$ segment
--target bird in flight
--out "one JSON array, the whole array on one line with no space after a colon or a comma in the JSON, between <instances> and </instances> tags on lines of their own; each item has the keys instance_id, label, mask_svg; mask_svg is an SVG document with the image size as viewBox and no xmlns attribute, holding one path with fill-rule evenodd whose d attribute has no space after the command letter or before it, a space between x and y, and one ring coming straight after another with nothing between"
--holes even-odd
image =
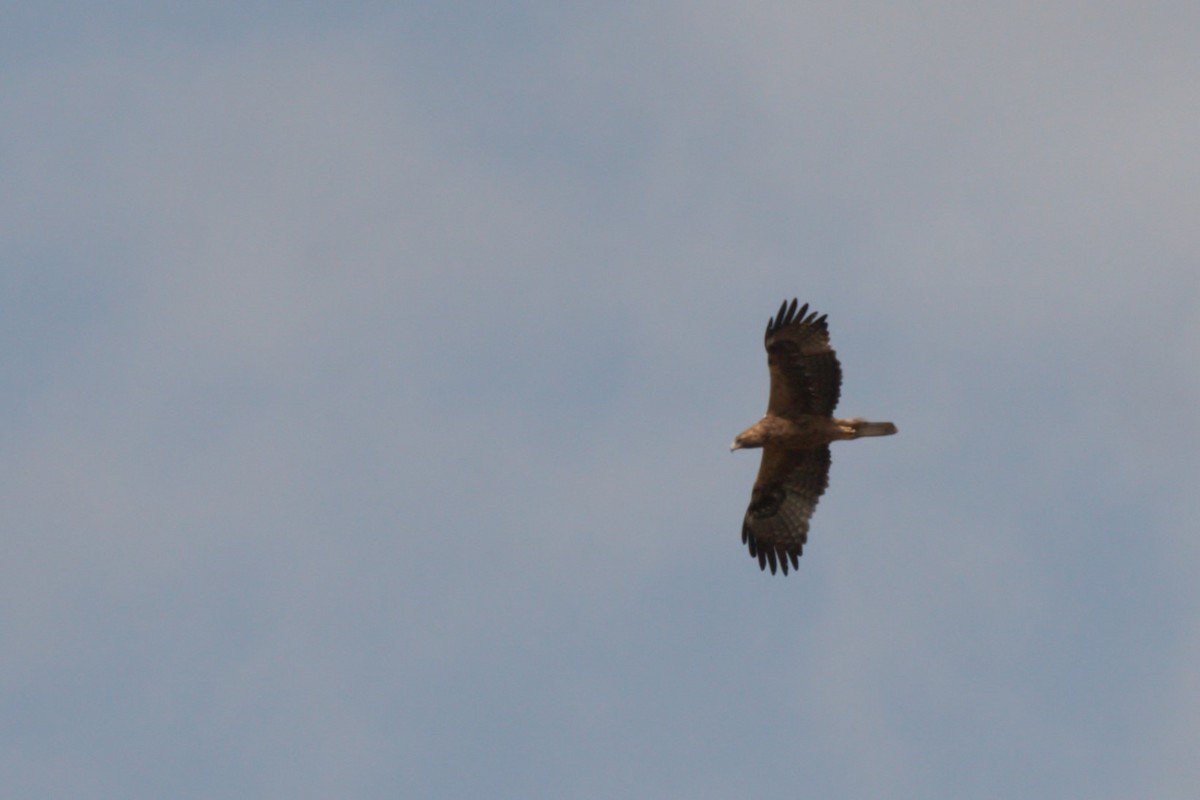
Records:
<instances>
[{"instance_id":1,"label":"bird in flight","mask_svg":"<svg viewBox=\"0 0 1200 800\"><path fill-rule=\"evenodd\" d=\"M770 377L769 401L766 415L735 438L730 449L762 448L762 459L742 528L742 539L763 570L769 566L773 575L779 566L785 575L798 564L817 502L827 486L830 463L829 444L834 441L895 434L898 430L892 422L869 422L861 418L839 419L832 416L840 394L841 366L830 344L826 315L809 312L808 303L798 308L796 298L789 304L786 299L775 316L768 322L765 339Z\"/></svg>"}]
</instances>

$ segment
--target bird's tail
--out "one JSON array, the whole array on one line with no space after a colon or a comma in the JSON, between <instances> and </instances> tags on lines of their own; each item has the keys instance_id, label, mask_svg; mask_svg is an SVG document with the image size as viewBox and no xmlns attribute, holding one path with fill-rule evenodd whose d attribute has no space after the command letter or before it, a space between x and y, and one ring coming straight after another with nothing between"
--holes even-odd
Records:
<instances>
[{"instance_id":1,"label":"bird's tail","mask_svg":"<svg viewBox=\"0 0 1200 800\"><path fill-rule=\"evenodd\" d=\"M890 422L872 422L859 419L851 421L854 429L855 438L863 437L884 436L892 435L897 433L897 429L896 425Z\"/></svg>"}]
</instances>

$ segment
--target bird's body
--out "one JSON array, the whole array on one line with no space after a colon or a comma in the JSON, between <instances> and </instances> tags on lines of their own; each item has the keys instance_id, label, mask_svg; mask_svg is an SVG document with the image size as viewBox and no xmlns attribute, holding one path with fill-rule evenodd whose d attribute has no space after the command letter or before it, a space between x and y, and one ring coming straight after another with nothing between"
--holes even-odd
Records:
<instances>
[{"instance_id":1,"label":"bird's body","mask_svg":"<svg viewBox=\"0 0 1200 800\"><path fill-rule=\"evenodd\" d=\"M763 458L743 524L743 541L764 570L769 565L773 574L779 564L786 576L789 566L796 567L807 537L810 516L828 484L830 459L829 444L834 441L895 434L896 426L889 422L869 422L860 418L836 419L832 415L840 395L841 367L829 343L826 316L808 312L807 304L797 310L796 299L789 305L785 300L777 315L768 322L765 338L771 381L767 415L736 437L731 449L763 448Z\"/></svg>"},{"instance_id":2,"label":"bird's body","mask_svg":"<svg viewBox=\"0 0 1200 800\"><path fill-rule=\"evenodd\" d=\"M792 418L767 415L737 437L734 449L771 445L780 447L786 450L811 449L838 440L847 440L867 436L888 435L897 431L892 423L871 423L860 418L842 419L803 414Z\"/></svg>"}]
</instances>

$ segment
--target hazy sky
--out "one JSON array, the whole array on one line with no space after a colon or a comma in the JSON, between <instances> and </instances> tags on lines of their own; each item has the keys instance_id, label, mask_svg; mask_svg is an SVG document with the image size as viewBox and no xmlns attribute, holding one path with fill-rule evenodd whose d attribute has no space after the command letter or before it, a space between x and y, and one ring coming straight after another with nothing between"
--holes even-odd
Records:
<instances>
[{"instance_id":1,"label":"hazy sky","mask_svg":"<svg viewBox=\"0 0 1200 800\"><path fill-rule=\"evenodd\" d=\"M63 4L0 6L0 324L2 332L0 471L0 794L13 798L784 798L1183 798L1200 783L1200 683L1200 7L1193 3L352 3ZM845 374L840 412L896 421L900 435L834 446L833 473L797 574L764 575L739 542L758 454L727 452L730 439L764 411L767 381L761 330L781 300L795 296L827 314Z\"/></svg>"}]
</instances>

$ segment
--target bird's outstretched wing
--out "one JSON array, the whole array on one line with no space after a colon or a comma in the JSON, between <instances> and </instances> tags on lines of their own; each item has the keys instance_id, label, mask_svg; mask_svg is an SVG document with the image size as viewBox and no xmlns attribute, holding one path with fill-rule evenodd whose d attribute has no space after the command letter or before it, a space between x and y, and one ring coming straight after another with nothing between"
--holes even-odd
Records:
<instances>
[{"instance_id":1,"label":"bird's outstretched wing","mask_svg":"<svg viewBox=\"0 0 1200 800\"><path fill-rule=\"evenodd\" d=\"M831 416L840 396L841 369L835 353L830 344L826 315L809 312L807 304L797 309L797 300L784 301L775 317L770 319L764 336L770 372L769 415L788 417L807 414Z\"/></svg>"},{"instance_id":2,"label":"bird's outstretched wing","mask_svg":"<svg viewBox=\"0 0 1200 800\"><path fill-rule=\"evenodd\" d=\"M808 450L789 451L769 445L763 449L762 462L743 525L742 538L752 556L757 558L762 569L769 567L773 575L778 564L786 576L790 566L798 568L798 559L806 542L810 519L820 497L827 488L830 464L830 451L827 445Z\"/></svg>"}]
</instances>

